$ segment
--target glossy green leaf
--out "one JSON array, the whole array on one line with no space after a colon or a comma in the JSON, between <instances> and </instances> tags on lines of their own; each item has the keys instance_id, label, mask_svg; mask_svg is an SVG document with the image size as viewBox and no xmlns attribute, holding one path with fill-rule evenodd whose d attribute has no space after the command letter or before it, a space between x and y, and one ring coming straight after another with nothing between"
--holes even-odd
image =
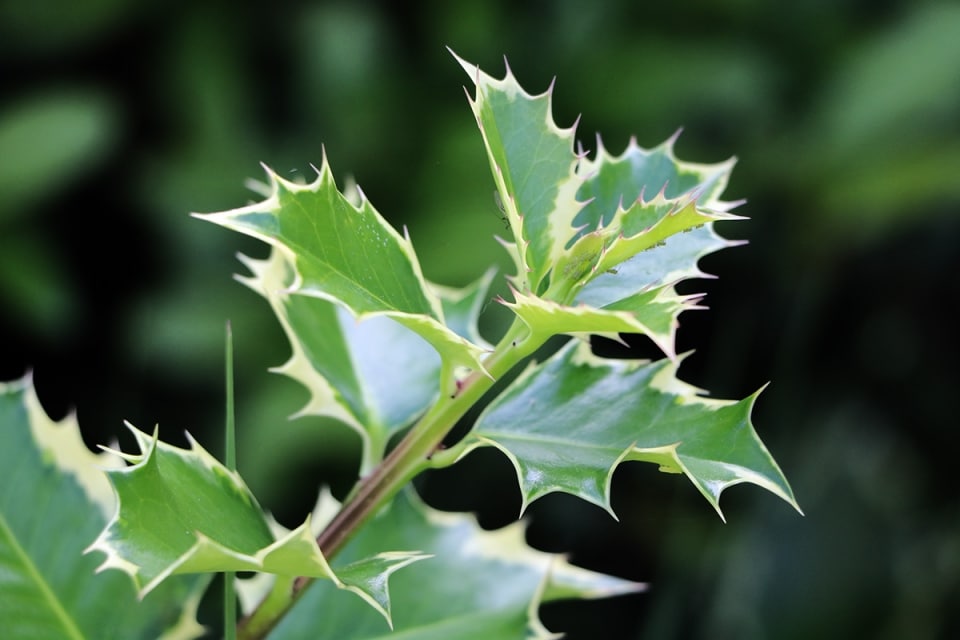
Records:
<instances>
[{"instance_id":1,"label":"glossy green leaf","mask_svg":"<svg viewBox=\"0 0 960 640\"><path fill-rule=\"evenodd\" d=\"M436 511L423 504L411 489L401 494L348 544L338 562L366 556L378 548L403 548L415 543L432 557L402 570L392 578L394 633L389 633L380 619L352 599L344 598L326 582L313 584L301 600L270 636L272 640L308 637L359 640L401 638L405 640L490 639L502 640L553 637L538 620L537 609L541 602L567 598L595 598L642 591L644 585L596 573L570 565L562 557L533 550L525 544L523 523L516 523L498 531L483 531L471 516Z\"/></svg>"},{"instance_id":2,"label":"glossy green leaf","mask_svg":"<svg viewBox=\"0 0 960 640\"><path fill-rule=\"evenodd\" d=\"M642 293L620 300L604 309L599 309L582 304L577 306L567 306L514 292L514 302L506 304L532 329L553 334L567 334L585 338L593 334L618 340L620 333L632 333L648 335L668 356L674 356L675 317L683 310L694 308L693 303L701 296L679 296L669 287Z\"/></svg>"},{"instance_id":3,"label":"glossy green leaf","mask_svg":"<svg viewBox=\"0 0 960 640\"><path fill-rule=\"evenodd\" d=\"M242 280L268 300L291 344L292 356L285 364L274 370L302 383L310 394L309 401L296 415L327 415L348 424L363 438L365 467L375 464L382 456L389 437L404 427L437 397L439 390L440 359L433 348L420 336L385 316L375 316L359 321L341 307L325 299L287 293L294 273L288 262L276 248L267 261L241 258L254 275Z\"/></svg>"},{"instance_id":4,"label":"glossy green leaf","mask_svg":"<svg viewBox=\"0 0 960 640\"><path fill-rule=\"evenodd\" d=\"M107 554L101 569L116 568L128 573L141 594L147 594L172 575L229 571L255 571L287 576L304 576L329 579L336 587L356 593L389 620L389 603L384 585L389 573L424 556L418 553L377 553L357 561L344 577L333 572L317 545L310 518L294 531L274 533L279 527L271 525L238 474L227 469L194 441L190 449L181 449L159 441L131 427L141 450L140 454L119 454L133 466L107 471L119 499L118 511L89 550Z\"/></svg>"},{"instance_id":5,"label":"glossy green leaf","mask_svg":"<svg viewBox=\"0 0 960 640\"><path fill-rule=\"evenodd\" d=\"M698 164L679 161L673 151L675 136L655 149L642 149L633 139L621 156L611 157L598 138L598 149L593 160L584 158L577 170L585 179L577 196L585 203L575 221L578 236L558 263L554 278L570 281L576 285L574 293L580 303L586 303L578 292L592 280L605 274L617 274L622 266L642 253L664 248L668 241L682 232L689 233L704 226L709 231L699 239L721 239L712 232L713 221L738 219L728 211L739 203L720 201L720 196L727 183L734 161L714 164ZM718 242L699 243L698 251L689 254L688 243L674 243L669 248L658 252L658 259L675 264L680 256L689 260L674 276L689 277L697 275L696 260L703 255L726 245ZM645 279L632 283L632 295L658 285L675 283L678 278L668 279L662 271L652 281Z\"/></svg>"},{"instance_id":6,"label":"glossy green leaf","mask_svg":"<svg viewBox=\"0 0 960 640\"><path fill-rule=\"evenodd\" d=\"M727 184L734 162L730 160L713 164L692 163L679 160L673 152L678 133L656 148L644 150L633 138L620 156L612 156L598 137L594 159L584 158L578 168L578 173L586 177L577 195L580 200L586 203L574 222L575 226L583 228L579 235L614 224L616 211L638 201L652 201L658 194L668 201L677 201L684 196L695 201L703 208L728 212L736 203L723 202L720 197ZM659 216L651 218L635 213L630 224L635 231L653 225Z\"/></svg>"},{"instance_id":7,"label":"glossy green leaf","mask_svg":"<svg viewBox=\"0 0 960 640\"><path fill-rule=\"evenodd\" d=\"M573 245L561 265L560 273L564 279L575 281L584 279L583 285L595 275L616 268L622 263L639 253L662 245L671 236L720 219L735 219L735 217L702 209L692 200L671 201L660 195L649 201L637 200L627 209L619 209L614 216L614 224L579 238ZM602 241L598 251L598 239Z\"/></svg>"},{"instance_id":8,"label":"glossy green leaf","mask_svg":"<svg viewBox=\"0 0 960 640\"><path fill-rule=\"evenodd\" d=\"M679 314L686 310L699 309L700 295L678 295L672 285L684 279L709 276L698 268L697 263L701 257L719 249L739 244L722 238L707 224L670 236L649 249L640 252L613 268L592 276L588 283L579 290L571 304L565 305L514 291L513 302L505 302L532 330L581 336L588 334L599 335L616 339L619 333L634 333L647 335L668 357L675 357L675 339Z\"/></svg>"},{"instance_id":9,"label":"glossy green leaf","mask_svg":"<svg viewBox=\"0 0 960 640\"><path fill-rule=\"evenodd\" d=\"M677 363L666 359L655 362L602 359L593 355L586 343L572 342L544 363L530 368L483 412L471 437L480 445L494 445L507 455L517 471L524 508L537 498L554 491L570 493L610 511L610 485L613 473L621 462L635 460L657 463L663 471L685 474L722 516L718 500L725 487L749 481L770 491L800 510L785 477L756 434L749 417L756 395L738 402L702 398L698 390L676 379Z\"/></svg>"},{"instance_id":10,"label":"glossy green leaf","mask_svg":"<svg viewBox=\"0 0 960 640\"><path fill-rule=\"evenodd\" d=\"M196 610L208 576L181 576L169 581L140 601L129 580L116 572L96 573L98 559L82 553L116 508L114 497L102 468L110 466L112 457L92 454L84 445L74 415L56 424L43 412L29 376L16 382L0 383L0 628L2 637L23 640L122 638L150 640L196 638L204 632L196 620Z\"/></svg>"},{"instance_id":11,"label":"glossy green leaf","mask_svg":"<svg viewBox=\"0 0 960 640\"><path fill-rule=\"evenodd\" d=\"M736 205L719 199L734 163L700 164L679 161L672 152L676 136L653 150L642 149L633 139L620 157L610 156L599 139L594 161L573 150L575 126L563 130L554 123L551 108L552 88L536 97L524 91L508 68L503 80L495 79L468 62L457 59L476 84L476 96L470 101L485 144L504 213L513 231L514 244L508 247L518 265L517 288L540 294L540 284L553 269L554 277L577 281L592 272L608 269L677 232L719 219L729 218L726 212ZM591 233L605 240L593 246L582 238Z\"/></svg>"},{"instance_id":12,"label":"glossy green leaf","mask_svg":"<svg viewBox=\"0 0 960 640\"><path fill-rule=\"evenodd\" d=\"M333 417L351 426L365 442L361 475L366 473L381 460L390 437L405 428L437 398L440 387L440 359L436 352L421 336L386 316L374 316L359 320L341 307L323 298L289 294L288 289L294 278L293 269L280 251L274 249L267 260L241 259L254 275L239 279L268 300L290 342L293 353L288 362L274 370L302 383L310 394L310 399L297 415L321 415ZM441 304L449 328L473 344L488 346L479 335L476 324L492 277L492 271L465 289L432 287Z\"/></svg>"},{"instance_id":13,"label":"glossy green leaf","mask_svg":"<svg viewBox=\"0 0 960 640\"><path fill-rule=\"evenodd\" d=\"M338 191L325 156L315 181L305 185L290 183L268 169L270 195L264 201L245 207L199 217L262 240L282 250L294 266L295 278L289 292L322 298L342 305L358 318L385 315L419 334L434 347L448 367L463 366L479 370L480 346L471 343L446 326L441 302L424 279L410 240L393 229L358 190L356 199Z\"/></svg>"},{"instance_id":14,"label":"glossy green leaf","mask_svg":"<svg viewBox=\"0 0 960 640\"><path fill-rule=\"evenodd\" d=\"M685 279L712 277L700 270L697 264L700 258L717 250L739 244L720 237L714 230L712 225L708 224L668 237L662 244L641 252L614 268L598 274L577 293L573 303L599 308L605 308L643 293L673 284Z\"/></svg>"},{"instance_id":15,"label":"glossy green leaf","mask_svg":"<svg viewBox=\"0 0 960 640\"><path fill-rule=\"evenodd\" d=\"M475 96L470 102L484 141L497 190L513 234L514 243L509 249L519 264L514 284L518 289L536 292L574 234L573 221L581 207L575 196L582 181L575 171L579 159L573 150L575 127L561 129L554 122L551 109L552 87L540 95L531 95L521 87L509 69L502 80L495 79L475 66L457 57L458 61L476 85Z\"/></svg>"},{"instance_id":16,"label":"glossy green leaf","mask_svg":"<svg viewBox=\"0 0 960 640\"><path fill-rule=\"evenodd\" d=\"M680 279L702 275L695 263L701 256L733 243L724 242L712 229L712 222L737 218L728 212L738 203L721 201L734 161L708 165L680 161L673 152L676 135L654 149L643 149L633 139L619 157L609 154L598 137L594 159L573 151L574 128L561 129L552 121L551 90L535 97L522 89L508 68L502 81L457 58L477 86L471 104L485 144L494 178L515 241L505 244L516 266L514 303L508 303L535 333L594 333L607 336L625 332L646 334L670 356L675 356L674 337L679 313L694 306L697 296L678 296L671 287ZM697 231L692 241L676 241L677 236Z\"/></svg>"}]
</instances>

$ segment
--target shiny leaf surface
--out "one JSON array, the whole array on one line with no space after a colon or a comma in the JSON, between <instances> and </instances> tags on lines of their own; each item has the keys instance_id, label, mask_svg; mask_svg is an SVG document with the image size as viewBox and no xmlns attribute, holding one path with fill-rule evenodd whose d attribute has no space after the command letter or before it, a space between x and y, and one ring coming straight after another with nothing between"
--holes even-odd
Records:
<instances>
[{"instance_id":1,"label":"shiny leaf surface","mask_svg":"<svg viewBox=\"0 0 960 640\"><path fill-rule=\"evenodd\" d=\"M52 638L87 639L114 637L149 640L155 638L180 639L201 637L203 630L196 620L196 609L208 579L204 576L181 576L169 581L140 601L129 580L116 572L96 573L98 559L83 552L116 508L112 491L101 469L111 464L110 457L92 454L82 441L74 415L55 424L42 409L29 377L13 382L0 384L0 627L4 638L47 640Z\"/></svg>"},{"instance_id":2,"label":"shiny leaf surface","mask_svg":"<svg viewBox=\"0 0 960 640\"><path fill-rule=\"evenodd\" d=\"M566 598L598 598L641 591L644 585L592 572L570 565L562 557L533 550L525 543L523 523L516 523L498 531L483 531L471 516L441 512L424 505L411 489L398 496L385 511L367 525L343 552L343 560L366 556L379 548L408 548L412 543L433 556L397 573L392 579L394 632L389 635L382 621L353 599L344 598L326 582L315 583L270 637L279 640L308 636L346 640L367 640L396 637L411 640L427 640L453 638L495 638L501 640L554 637L540 624L536 610L541 602Z\"/></svg>"},{"instance_id":3,"label":"shiny leaf surface","mask_svg":"<svg viewBox=\"0 0 960 640\"><path fill-rule=\"evenodd\" d=\"M447 327L444 321L442 304L423 278L420 266L410 240L391 227L360 192L349 197L338 190L325 157L314 183L303 185L290 182L268 170L270 195L263 201L249 206L199 217L259 239L281 249L294 267L295 277L289 288L290 292L326 299L341 305L359 318L380 315L389 317L419 334L434 347L447 365L479 368L480 347L469 342Z\"/></svg>"},{"instance_id":4,"label":"shiny leaf surface","mask_svg":"<svg viewBox=\"0 0 960 640\"><path fill-rule=\"evenodd\" d=\"M424 556L418 553L377 554L357 560L344 577L334 574L317 545L309 517L298 529L277 535L239 475L228 470L194 441L190 449L181 449L159 441L131 427L141 450L140 454L119 454L133 465L107 472L119 498L119 510L90 549L107 554L100 569L115 568L128 573L141 595L146 595L172 575L229 571L258 571L290 577L303 576L328 579L333 584L358 595L389 620L389 601L385 586L387 576L396 569Z\"/></svg>"},{"instance_id":5,"label":"shiny leaf surface","mask_svg":"<svg viewBox=\"0 0 960 640\"><path fill-rule=\"evenodd\" d=\"M478 445L494 445L507 455L517 471L524 508L539 497L555 491L567 492L610 511L610 481L619 463L631 460L654 462L664 471L685 474L722 517L719 502L721 492L731 485L747 482L762 486L800 510L787 481L757 435L749 417L756 395L738 402L702 398L696 389L676 379L676 363L666 360L654 362L601 359L593 355L586 343L571 342L548 361L529 369L483 412L472 435Z\"/></svg>"}]
</instances>

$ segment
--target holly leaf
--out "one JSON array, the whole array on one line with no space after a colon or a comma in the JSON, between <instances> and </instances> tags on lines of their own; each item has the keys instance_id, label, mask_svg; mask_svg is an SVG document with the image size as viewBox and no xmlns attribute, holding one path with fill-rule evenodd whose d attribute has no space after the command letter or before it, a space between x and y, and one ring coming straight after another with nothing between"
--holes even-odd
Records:
<instances>
[{"instance_id":1,"label":"holly leaf","mask_svg":"<svg viewBox=\"0 0 960 640\"><path fill-rule=\"evenodd\" d=\"M616 267L597 274L577 293L573 303L599 308L603 308L618 304L635 296L691 278L708 278L713 277L699 269L698 262L701 257L726 247L737 246L740 242L727 240L719 236L710 224L667 237L662 243L638 253Z\"/></svg>"},{"instance_id":2,"label":"holly leaf","mask_svg":"<svg viewBox=\"0 0 960 640\"><path fill-rule=\"evenodd\" d=\"M291 344L292 354L287 363L273 370L299 381L310 393L309 401L295 416L320 415L336 418L353 428L363 440L362 475L370 471L382 458L388 442L392 436L405 428L437 399L440 387L441 358L425 339L393 319L381 315L358 320L342 307L324 298L289 294L289 288L295 276L293 268L281 251L274 249L268 259L260 260L239 256L253 276L238 278L269 302ZM477 331L477 320L493 275L492 271L462 290L430 285L441 304L446 322L452 331L474 344L489 348Z\"/></svg>"},{"instance_id":3,"label":"holly leaf","mask_svg":"<svg viewBox=\"0 0 960 640\"><path fill-rule=\"evenodd\" d=\"M406 547L414 543L433 556L406 569L393 577L394 631L388 635L381 621L352 599L342 598L328 583L314 583L272 633L271 640L314 637L360 640L399 638L406 640L489 639L505 640L555 637L540 622L536 611L542 602L568 598L598 598L642 591L645 585L601 574L570 565L560 556L539 552L526 545L521 521L496 531L483 531L471 516L436 511L423 504L412 489L406 489L359 532L338 557L338 561L367 556L376 549ZM320 500L333 501L327 493Z\"/></svg>"},{"instance_id":4,"label":"holly leaf","mask_svg":"<svg viewBox=\"0 0 960 640\"><path fill-rule=\"evenodd\" d=\"M621 332L647 335L669 358L676 358L675 341L679 315L684 311L702 309L700 294L678 295L673 285L684 279L709 276L696 266L699 258L719 249L740 244L720 238L710 225L704 225L684 233L674 234L661 243L632 257L615 268L596 275L579 291L571 304L567 305L513 291L513 302L504 302L534 331L585 337L589 334L618 339Z\"/></svg>"},{"instance_id":5,"label":"holly leaf","mask_svg":"<svg viewBox=\"0 0 960 640\"><path fill-rule=\"evenodd\" d=\"M673 152L676 135L655 149L645 150L632 140L621 156L611 157L598 137L598 149L594 160L584 159L577 171L586 177L578 195L586 203L574 222L578 227L578 237L572 244L565 269L569 271L579 262L595 265L582 275L588 278L614 268L641 252L660 246L670 237L721 220L740 219L728 212L740 203L722 201L719 197L726 185L733 166L733 160L715 164L698 164L679 161ZM565 274L576 279L578 274Z\"/></svg>"},{"instance_id":6,"label":"holly leaf","mask_svg":"<svg viewBox=\"0 0 960 640\"><path fill-rule=\"evenodd\" d=\"M697 308L694 303L700 299L700 295L684 296L677 295L672 287L639 293L614 302L601 309L582 304L575 306L566 306L547 300L514 292L514 303L503 303L509 307L534 331L550 334L567 334L585 339L591 334L619 340L619 333L632 333L648 335L670 358L674 357L674 342L677 326L676 317L684 310Z\"/></svg>"},{"instance_id":7,"label":"holly leaf","mask_svg":"<svg viewBox=\"0 0 960 640\"><path fill-rule=\"evenodd\" d=\"M723 201L719 198L726 187L735 161L731 159L720 163L709 164L685 162L676 157L674 148L679 132L654 149L645 149L639 146L636 139L631 139L623 153L613 157L598 136L597 141L598 148L592 161L584 155L577 172L585 177L577 196L585 203L574 222L581 236L597 229L614 226L641 229L652 226L661 216L649 208L620 216L633 219L616 221L618 211L626 207L628 211L633 203L655 200L658 195L663 202L696 201L700 207L710 211L727 212L740 203Z\"/></svg>"},{"instance_id":8,"label":"holly leaf","mask_svg":"<svg viewBox=\"0 0 960 640\"><path fill-rule=\"evenodd\" d=\"M552 86L540 95L531 95L520 86L507 65L504 79L496 79L453 54L475 84L475 97L468 99L483 138L498 194L514 238L508 249L518 264L518 273L513 282L518 289L539 292L540 286L575 234L573 222L582 205L575 198L583 179L575 173L579 158L573 151L575 126L563 129L555 124L551 111Z\"/></svg>"},{"instance_id":9,"label":"holly leaf","mask_svg":"<svg viewBox=\"0 0 960 640\"><path fill-rule=\"evenodd\" d=\"M358 189L356 199L337 190L325 153L317 178L311 183L303 185L287 181L268 169L269 195L265 200L245 207L197 217L260 239L282 250L294 268L295 276L288 292L325 299L342 306L359 319L380 315L388 317L417 333L436 349L445 365L451 369L458 366L481 370L479 356L483 347L471 343L446 326L441 302L425 280L411 242L388 224Z\"/></svg>"},{"instance_id":10,"label":"holly leaf","mask_svg":"<svg viewBox=\"0 0 960 640\"><path fill-rule=\"evenodd\" d=\"M757 393L740 402L702 398L699 390L676 379L677 362L666 359L654 362L602 359L592 354L588 344L573 341L544 363L529 368L483 411L472 434L473 446L493 445L505 453L515 467L522 494L522 510L539 497L555 491L568 493L600 506L614 515L610 503L610 482L619 463L632 460L654 462L664 471L685 474L723 518L719 503L721 492L731 485L747 482L763 487L800 510L785 477L753 429L750 415Z\"/></svg>"},{"instance_id":11,"label":"holly leaf","mask_svg":"<svg viewBox=\"0 0 960 640\"><path fill-rule=\"evenodd\" d=\"M357 560L342 574L334 573L317 545L309 516L299 528L278 535L237 472L230 471L191 439L191 449L182 449L162 442L130 426L140 449L140 454L118 454L133 465L106 472L119 498L118 511L89 549L107 554L100 569L116 568L128 574L141 595L146 595L174 574L251 571L271 573L286 577L301 576L327 579L338 588L357 594L389 622L389 600L385 587L390 572L426 556L413 552L375 553Z\"/></svg>"},{"instance_id":12,"label":"holly leaf","mask_svg":"<svg viewBox=\"0 0 960 640\"><path fill-rule=\"evenodd\" d=\"M74 640L111 637L149 640L200 637L204 630L195 620L200 598L209 580L207 576L181 576L171 580L140 601L127 578L116 573L96 574L97 560L82 553L116 508L114 497L102 468L112 465L112 457L90 453L82 441L76 418L72 414L57 424L47 416L40 404L29 375L18 381L0 384L0 627L5 638L29 639L68 638Z\"/></svg>"},{"instance_id":13,"label":"holly leaf","mask_svg":"<svg viewBox=\"0 0 960 640\"><path fill-rule=\"evenodd\" d=\"M510 306L534 332L613 335L623 332L647 334L669 357L675 357L675 332L679 314L696 306L700 296L678 296L672 287L681 279L702 275L695 263L706 253L731 245L713 232L713 222L739 218L728 212L739 203L720 200L734 163L699 164L680 161L673 152L676 135L652 150L642 148L632 139L621 156L611 156L598 137L594 159L573 150L575 126L564 130L555 124L551 110L552 87L540 95L530 95L519 84L508 67L504 79L496 79L457 57L476 85L475 96L469 100L482 135L504 214L512 229L513 241L504 243L518 271L511 281L516 294ZM693 241L675 238L693 233Z\"/></svg>"},{"instance_id":14,"label":"holly leaf","mask_svg":"<svg viewBox=\"0 0 960 640\"><path fill-rule=\"evenodd\" d=\"M362 473L368 472L382 457L390 437L404 428L437 398L439 391L440 359L435 350L419 335L386 316L373 316L360 321L342 307L326 299L289 294L289 286L294 277L293 268L280 251L274 249L267 260L260 261L240 256L254 277L240 279L268 300L291 345L292 355L287 362L274 370L301 383L310 394L308 402L296 415L328 416L340 420L356 431L363 440Z\"/></svg>"}]
</instances>

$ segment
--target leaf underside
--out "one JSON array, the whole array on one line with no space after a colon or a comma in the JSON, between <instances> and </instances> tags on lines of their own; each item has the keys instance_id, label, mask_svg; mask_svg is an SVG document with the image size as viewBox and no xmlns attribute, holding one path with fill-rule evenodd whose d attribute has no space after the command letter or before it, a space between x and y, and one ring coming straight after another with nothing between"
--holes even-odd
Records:
<instances>
[{"instance_id":1,"label":"leaf underside","mask_svg":"<svg viewBox=\"0 0 960 640\"><path fill-rule=\"evenodd\" d=\"M362 476L382 459L389 439L407 427L437 399L440 387L441 363L439 355L423 337L387 316L380 315L358 320L341 306L325 299L288 293L295 275L292 266L281 251L274 249L268 259L258 260L240 256L252 275L239 279L269 302L286 334L293 352L289 361L274 370L300 382L310 393L309 401L296 415L328 416L346 423L360 435L364 444ZM477 319L494 273L490 273L462 290L432 286L450 329L472 343L489 348L477 332Z\"/></svg>"}]
</instances>

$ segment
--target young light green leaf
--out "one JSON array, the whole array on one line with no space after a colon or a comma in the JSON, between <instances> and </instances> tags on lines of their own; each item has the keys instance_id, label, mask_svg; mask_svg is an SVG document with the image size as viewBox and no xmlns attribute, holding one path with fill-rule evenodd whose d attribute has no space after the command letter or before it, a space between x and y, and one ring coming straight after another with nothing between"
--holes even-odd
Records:
<instances>
[{"instance_id":1,"label":"young light green leaf","mask_svg":"<svg viewBox=\"0 0 960 640\"><path fill-rule=\"evenodd\" d=\"M439 512L424 505L411 489L402 493L358 534L344 550L338 560L368 556L373 550L418 545L434 557L407 568L393 577L394 633L386 634L381 621L350 599L343 598L325 582L314 583L270 636L272 640L308 637L354 640L392 639L417 640L477 639L518 640L554 638L539 621L537 611L540 602L566 598L600 598L641 591L644 585L589 571L570 565L561 557L533 550L525 544L523 524L519 522L497 531L483 531L471 516Z\"/></svg>"},{"instance_id":2,"label":"young light green leaf","mask_svg":"<svg viewBox=\"0 0 960 640\"><path fill-rule=\"evenodd\" d=\"M583 304L576 306L566 306L536 297L514 292L514 302L506 303L532 330L549 334L567 334L583 338L593 335L619 339L619 333L632 333L648 335L669 357L674 357L674 340L677 326L676 317L684 310L697 308L694 304L701 296L680 296L669 286L634 295L612 303L605 308L599 309Z\"/></svg>"},{"instance_id":3,"label":"young light green leaf","mask_svg":"<svg viewBox=\"0 0 960 640\"><path fill-rule=\"evenodd\" d=\"M616 224L609 229L595 232L608 240L592 275L614 269L637 254L665 244L666 240L677 233L688 232L698 227L720 220L735 220L739 217L722 212L706 210L698 206L695 201L670 201L658 196L651 201L638 200L629 209L620 211L615 218ZM652 210L663 214L650 226L641 226L648 220L647 213ZM571 253L575 253L583 238L571 248Z\"/></svg>"},{"instance_id":4,"label":"young light green leaf","mask_svg":"<svg viewBox=\"0 0 960 640\"><path fill-rule=\"evenodd\" d=\"M620 265L640 253L660 247L677 234L706 226L710 228L715 220L739 219L727 213L740 203L719 200L733 166L733 160L714 164L685 163L676 158L673 148L679 133L652 150L643 149L633 138L620 156L611 156L598 136L594 160L584 157L576 171L585 178L577 197L585 203L574 222L578 229L577 236L558 270L561 278L586 282L610 270L618 271ZM695 260L707 252L702 250L685 269L695 268Z\"/></svg>"},{"instance_id":5,"label":"young light green leaf","mask_svg":"<svg viewBox=\"0 0 960 640\"><path fill-rule=\"evenodd\" d=\"M684 233L676 234L666 239L663 244L641 252L614 268L597 274L575 297L574 303L599 308L604 308L642 293L673 284L685 279L712 277L700 270L697 263L700 258L725 247L735 246L741 243L722 238L715 232L712 225L708 224Z\"/></svg>"},{"instance_id":6,"label":"young light green leaf","mask_svg":"<svg viewBox=\"0 0 960 640\"><path fill-rule=\"evenodd\" d=\"M228 571L255 571L287 576L304 576L328 579L337 587L359 595L389 621L389 604L385 587L387 576L393 571L425 556L419 553L398 552L358 559L344 577L333 572L316 543L309 518L297 529L275 537L269 522L239 475L228 470L193 440L189 450L171 446L130 426L140 449L140 454L119 454L133 466L107 471L120 502L116 514L89 550L107 554L100 569L117 568L129 574L141 595L147 594L172 575Z\"/></svg>"},{"instance_id":7,"label":"young light green leaf","mask_svg":"<svg viewBox=\"0 0 960 640\"><path fill-rule=\"evenodd\" d=\"M444 323L442 305L426 283L410 240L393 229L358 190L359 204L338 191L325 155L316 180L306 186L289 182L269 170L270 194L264 201L233 210L196 216L261 240L281 249L294 267L295 277L289 292L326 299L341 305L359 318L384 314L419 334L436 349L444 363L450 368L458 366L480 369L479 355L482 349L453 332Z\"/></svg>"},{"instance_id":8,"label":"young light green leaf","mask_svg":"<svg viewBox=\"0 0 960 640\"><path fill-rule=\"evenodd\" d=\"M756 395L738 402L706 399L698 395L699 390L676 379L677 362L666 360L654 362L607 360L592 355L588 344L573 341L542 364L530 368L484 411L471 435L477 445L494 445L506 454L517 471L524 508L537 498L554 491L570 493L612 512L610 501L610 482L619 463L630 460L656 462L663 471L684 473L723 518L719 503L720 493L729 486L747 481L767 489L800 510L785 477L756 434L749 417Z\"/></svg>"},{"instance_id":9,"label":"young light green leaf","mask_svg":"<svg viewBox=\"0 0 960 640\"><path fill-rule=\"evenodd\" d=\"M29 375L19 381L0 384L0 576L0 627L4 638L32 639L63 638L74 640L114 637L148 640L158 638L170 640L201 637L203 629L196 621L196 609L209 580L208 576L182 576L172 579L140 602L129 581L122 574L96 574L97 560L82 553L116 508L114 496L102 468L110 466L113 458L91 453L83 443L74 415L55 424L41 408Z\"/></svg>"},{"instance_id":10,"label":"young light green leaf","mask_svg":"<svg viewBox=\"0 0 960 640\"><path fill-rule=\"evenodd\" d=\"M608 227L615 223L615 212L639 200L653 200L659 193L665 201L678 201L682 198L696 201L700 207L715 211L729 211L739 203L721 201L720 197L727 184L734 164L733 160L712 164L689 163L677 159L674 150L675 143L679 136L679 132L654 149L643 149L633 138L620 156L612 156L606 149L601 139L597 138L597 150L592 160L584 156L578 168L578 173L585 177L577 198L586 203L574 221L574 226L581 228L580 236L600 228ZM634 221L631 226L640 228L652 226L657 218ZM637 219L641 215L630 214Z\"/></svg>"},{"instance_id":11,"label":"young light green leaf","mask_svg":"<svg viewBox=\"0 0 960 640\"><path fill-rule=\"evenodd\" d=\"M287 293L295 275L292 267L279 250L274 249L266 261L239 256L253 275L239 279L268 300L292 347L292 357L275 371L286 375L303 384L310 394L310 400L296 415L324 415L339 419L358 432L364 443L361 475L370 471L382 458L389 439L407 426L437 398L440 388L440 359L436 352L421 336L385 315L358 320L341 307L325 299ZM452 331L474 344L489 348L478 334L477 320L493 276L490 272L464 290L431 286L443 308L445 320Z\"/></svg>"},{"instance_id":12,"label":"young light green leaf","mask_svg":"<svg viewBox=\"0 0 960 640\"><path fill-rule=\"evenodd\" d=\"M593 278L605 272L617 271L620 265L641 252L664 246L667 239L681 232L687 232L716 220L737 218L732 215L720 212L709 212L698 207L694 201L670 201L659 194L649 202L638 198L628 209L615 209L612 224L579 237L558 262L551 288L565 297L573 297Z\"/></svg>"},{"instance_id":13,"label":"young light green leaf","mask_svg":"<svg viewBox=\"0 0 960 640\"><path fill-rule=\"evenodd\" d=\"M618 339L618 333L635 333L647 335L668 357L675 358L675 338L680 312L699 308L700 295L678 295L672 284L688 278L709 276L698 269L697 262L703 255L737 243L725 240L716 234L711 225L704 225L684 233L674 234L658 246L641 252L614 268L594 276L577 294L569 306L514 291L514 301L505 303L533 330L552 334L563 333L581 337L589 334Z\"/></svg>"}]
</instances>

